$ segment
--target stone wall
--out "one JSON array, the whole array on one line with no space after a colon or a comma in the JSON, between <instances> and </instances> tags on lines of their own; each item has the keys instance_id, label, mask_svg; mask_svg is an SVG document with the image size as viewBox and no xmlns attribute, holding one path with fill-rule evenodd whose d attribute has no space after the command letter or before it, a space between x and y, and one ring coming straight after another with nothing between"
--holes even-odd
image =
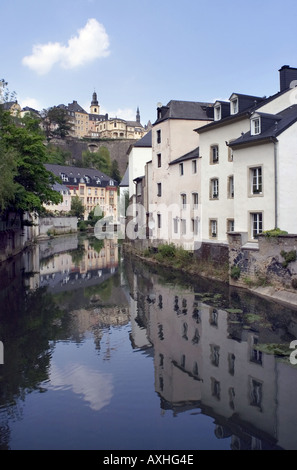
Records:
<instances>
[{"instance_id":1,"label":"stone wall","mask_svg":"<svg viewBox=\"0 0 297 470\"><path fill-rule=\"evenodd\" d=\"M123 177L127 167L128 161L128 157L127 153L130 146L134 144L138 140L128 139L123 139L125 140L118 139L100 140L96 139L87 141L75 139L69 139L64 141L60 140L53 140L51 143L64 149L71 152L71 161L67 162L71 165L75 164L78 166L82 165L82 155L83 151L98 151L100 147L105 147L109 150L110 156L111 161L116 160L118 164L121 177Z\"/></svg>"},{"instance_id":2,"label":"stone wall","mask_svg":"<svg viewBox=\"0 0 297 470\"><path fill-rule=\"evenodd\" d=\"M46 217L39 219L39 237L42 237L52 235L57 235L69 233L77 232L77 217Z\"/></svg>"},{"instance_id":3,"label":"stone wall","mask_svg":"<svg viewBox=\"0 0 297 470\"><path fill-rule=\"evenodd\" d=\"M258 237L258 243L247 243L246 234L238 233L228 233L229 247L229 256L230 284L245 287L252 285L272 285L279 288L294 289L297 287L297 263L296 259L297 253L297 235L283 235L275 237L262 235Z\"/></svg>"},{"instance_id":4,"label":"stone wall","mask_svg":"<svg viewBox=\"0 0 297 470\"><path fill-rule=\"evenodd\" d=\"M217 263L221 265L227 265L229 261L229 249L227 244L210 243L202 242L200 247L194 251L194 258L198 261L209 261L213 263Z\"/></svg>"}]
</instances>

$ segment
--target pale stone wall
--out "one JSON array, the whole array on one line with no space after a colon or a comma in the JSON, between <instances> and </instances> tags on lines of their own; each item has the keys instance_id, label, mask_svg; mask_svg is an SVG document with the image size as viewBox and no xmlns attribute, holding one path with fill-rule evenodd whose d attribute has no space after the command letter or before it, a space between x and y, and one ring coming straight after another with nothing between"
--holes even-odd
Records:
<instances>
[{"instance_id":1,"label":"pale stone wall","mask_svg":"<svg viewBox=\"0 0 297 470\"><path fill-rule=\"evenodd\" d=\"M77 217L48 217L46 218L40 218L39 223L39 236L45 236L49 234L57 235L58 234L77 232Z\"/></svg>"},{"instance_id":2,"label":"pale stone wall","mask_svg":"<svg viewBox=\"0 0 297 470\"><path fill-rule=\"evenodd\" d=\"M258 244L245 244L247 236L245 233L228 233L229 245L230 284L238 286L247 287L252 283L259 285L272 285L276 287L288 289L296 289L295 284L297 281L297 261L291 261L285 266L285 258L281 253L283 252L297 255L297 235L286 235L275 237L259 236ZM231 271L233 266L238 266L240 270L240 277L237 279L232 278Z\"/></svg>"}]
</instances>

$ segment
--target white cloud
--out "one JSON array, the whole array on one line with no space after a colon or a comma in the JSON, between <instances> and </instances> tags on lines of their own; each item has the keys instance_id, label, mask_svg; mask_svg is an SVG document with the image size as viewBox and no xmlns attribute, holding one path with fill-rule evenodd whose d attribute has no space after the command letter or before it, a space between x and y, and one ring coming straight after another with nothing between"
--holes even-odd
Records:
<instances>
[{"instance_id":1,"label":"white cloud","mask_svg":"<svg viewBox=\"0 0 297 470\"><path fill-rule=\"evenodd\" d=\"M104 114L108 113L110 119L111 118L115 118L115 117L126 120L127 121L135 121L136 119L136 109L134 110L130 108L119 108L115 111L111 110L111 111L100 110L101 115L102 114Z\"/></svg>"},{"instance_id":2,"label":"white cloud","mask_svg":"<svg viewBox=\"0 0 297 470\"><path fill-rule=\"evenodd\" d=\"M48 73L55 64L59 64L62 68L68 69L72 69L93 61L99 58L105 57L109 55L109 38L105 30L104 26L95 19L89 19L84 28L80 29L77 35L69 39L67 46L57 42L50 42L46 44L38 44L33 46L32 54L23 58L22 63L40 75L44 75Z\"/></svg>"},{"instance_id":3,"label":"white cloud","mask_svg":"<svg viewBox=\"0 0 297 470\"><path fill-rule=\"evenodd\" d=\"M40 110L42 109L42 105L41 104L37 99L28 97L24 99L21 99L19 105L20 103L21 108L28 107L29 107L36 110Z\"/></svg>"},{"instance_id":4,"label":"white cloud","mask_svg":"<svg viewBox=\"0 0 297 470\"><path fill-rule=\"evenodd\" d=\"M53 362L51 366L49 389L60 390L71 389L76 394L82 398L92 410L98 411L109 404L113 394L113 390L112 375L107 373L102 373L99 371L91 369L82 364L76 363L68 364L65 366L60 367Z\"/></svg>"}]
</instances>

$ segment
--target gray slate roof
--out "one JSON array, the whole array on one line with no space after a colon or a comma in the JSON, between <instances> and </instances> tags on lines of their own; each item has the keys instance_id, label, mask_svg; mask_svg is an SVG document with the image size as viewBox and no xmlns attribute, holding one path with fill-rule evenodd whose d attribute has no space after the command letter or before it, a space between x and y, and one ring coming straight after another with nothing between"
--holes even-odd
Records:
<instances>
[{"instance_id":1,"label":"gray slate roof","mask_svg":"<svg viewBox=\"0 0 297 470\"><path fill-rule=\"evenodd\" d=\"M69 180L68 185L73 184L78 184L79 180L87 175L90 179L90 183L86 182L86 185L95 186L93 185L102 186L108 186L110 181L113 181L113 186L118 186L117 181L112 178L101 171L100 170L88 168L71 166L52 164L45 164L46 169L53 173L57 176L61 176L61 174L68 176ZM100 180L100 184L96 184L96 180L99 178ZM78 181L75 183L74 178Z\"/></svg>"},{"instance_id":2,"label":"gray slate roof","mask_svg":"<svg viewBox=\"0 0 297 470\"><path fill-rule=\"evenodd\" d=\"M150 131L146 134L133 145L135 147L152 147L152 131Z\"/></svg>"},{"instance_id":3,"label":"gray slate roof","mask_svg":"<svg viewBox=\"0 0 297 470\"><path fill-rule=\"evenodd\" d=\"M165 120L170 119L176 119L199 120L213 120L213 103L185 101L171 100L167 105L162 107L158 108L161 112L161 116L155 121L155 125L156 124Z\"/></svg>"},{"instance_id":4,"label":"gray slate roof","mask_svg":"<svg viewBox=\"0 0 297 470\"><path fill-rule=\"evenodd\" d=\"M261 133L257 135L251 135L250 131L244 134L240 137L230 143L230 147L234 148L243 145L248 145L260 141L265 140L274 139L283 132L289 127L297 121L297 105L293 105L288 108L274 115L265 113L257 113L261 118L261 125L262 123L262 118L265 126L261 126Z\"/></svg>"},{"instance_id":5,"label":"gray slate roof","mask_svg":"<svg viewBox=\"0 0 297 470\"><path fill-rule=\"evenodd\" d=\"M169 165L171 165L179 163L187 160L199 158L199 147L198 147L193 150L182 156L170 162Z\"/></svg>"}]
</instances>

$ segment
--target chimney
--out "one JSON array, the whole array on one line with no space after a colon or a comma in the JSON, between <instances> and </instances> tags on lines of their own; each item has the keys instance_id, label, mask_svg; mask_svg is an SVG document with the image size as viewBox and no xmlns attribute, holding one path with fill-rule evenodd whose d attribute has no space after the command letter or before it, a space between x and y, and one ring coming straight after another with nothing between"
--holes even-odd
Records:
<instances>
[{"instance_id":1,"label":"chimney","mask_svg":"<svg viewBox=\"0 0 297 470\"><path fill-rule=\"evenodd\" d=\"M280 70L279 68L280 80L280 90L281 92L297 85L297 68L290 67L289 65L283 65ZM292 83L292 82L296 81L296 83Z\"/></svg>"}]
</instances>

